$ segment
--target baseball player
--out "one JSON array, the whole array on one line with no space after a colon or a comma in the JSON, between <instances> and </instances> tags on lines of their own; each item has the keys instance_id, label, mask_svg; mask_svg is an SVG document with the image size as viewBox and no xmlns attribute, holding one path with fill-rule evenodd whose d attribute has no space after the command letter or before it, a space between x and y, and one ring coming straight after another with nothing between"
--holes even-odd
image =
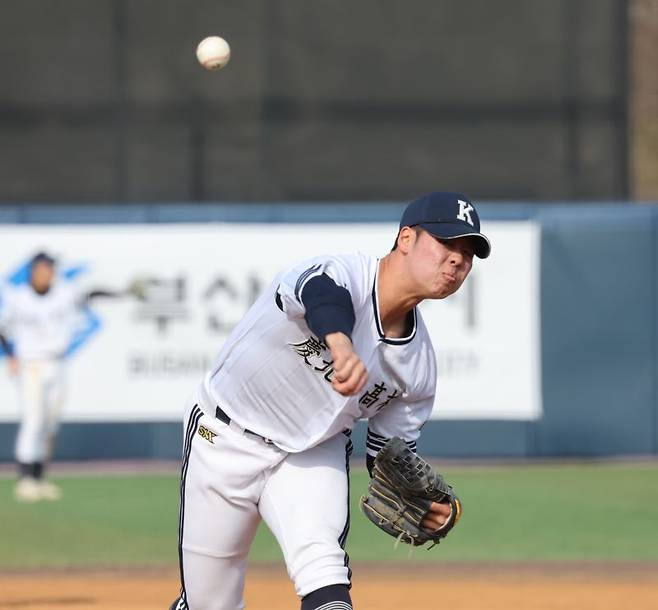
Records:
<instances>
[{"instance_id":1,"label":"baseball player","mask_svg":"<svg viewBox=\"0 0 658 610\"><path fill-rule=\"evenodd\" d=\"M229 336L215 363L187 405L184 426L184 449L180 496L179 553L182 591L170 610L237 610L243 608L243 590L247 555L260 519L265 521L280 545L303 610L351 610L350 589L351 572L345 547L349 526L349 459L352 448L350 433L358 419L368 419L367 460L370 468L378 451L390 437L401 437L412 450L435 401L436 361L431 341L417 306L424 299L443 299L458 290L472 268L473 257L486 258L490 252L489 240L481 233L478 215L469 199L458 193L430 193L410 203L404 212L393 250L381 259L358 254L319 257L307 260L278 275ZM441 527L452 516L449 505L433 503L422 525L432 531Z\"/></svg>"},{"instance_id":2,"label":"baseball player","mask_svg":"<svg viewBox=\"0 0 658 610\"><path fill-rule=\"evenodd\" d=\"M44 478L46 466L51 456L59 420L59 413L64 395L64 381L63 358L72 338L79 310L92 298L100 296L118 296L123 293L104 290L81 293L68 283L57 282L55 260L43 251L32 257L28 283L4 288L1 293L0 316L0 344L7 354L9 373L17 379L21 409L21 419L14 452L20 474L13 493L18 501L27 502L58 499L62 496L59 487Z\"/></svg>"}]
</instances>

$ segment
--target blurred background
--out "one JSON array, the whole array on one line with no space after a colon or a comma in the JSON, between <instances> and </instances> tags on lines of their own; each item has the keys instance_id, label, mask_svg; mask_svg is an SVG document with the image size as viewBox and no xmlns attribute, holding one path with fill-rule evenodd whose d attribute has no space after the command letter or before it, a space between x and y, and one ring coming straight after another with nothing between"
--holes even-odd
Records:
<instances>
[{"instance_id":1,"label":"blurred background","mask_svg":"<svg viewBox=\"0 0 658 610\"><path fill-rule=\"evenodd\" d=\"M448 456L654 454L658 451L656 208L658 189L658 55L655 0L478 1L361 2L348 8L337 2L216 2L69 0L56 3L8 2L0 26L0 63L4 77L0 100L0 276L13 279L36 249L52 250L60 261L60 273L95 284L126 284L136 272L154 282L151 304L96 306L82 324L88 340L71 360L72 396L67 400L58 455L69 458L100 456L177 457L180 446L178 419L181 399L195 384L232 327L274 273L290 262L325 250L362 248L380 230L369 252L384 253L405 202L429 190L464 191L477 203L495 243L494 256L478 267L465 293L433 316L443 379L435 416L450 419L429 436L423 450ZM211 34L220 34L232 44L232 62L218 73L202 70L193 52L200 39ZM6 376L0 382L0 458L10 460L17 413L14 389ZM99 397L97 391L77 396L74 389L100 369L122 390ZM148 336L136 332L150 315L158 332ZM148 362L158 361L159 372L135 378ZM228 245L238 230L254 241ZM122 443L97 443L110 429ZM357 223L369 225L354 237L346 230ZM88 421L112 422L121 429L91 426ZM217 231L199 241L199 226ZM495 393L497 406L484 405Z\"/></svg>"},{"instance_id":2,"label":"blurred background","mask_svg":"<svg viewBox=\"0 0 658 610\"><path fill-rule=\"evenodd\" d=\"M537 503L537 519L499 514L499 533L507 527L527 540L504 547L483 518L454 547L458 559L526 559L542 548L541 559L658 559L656 454L658 446L658 0L362 0L355 2L160 0L4 0L0 29L0 276L7 284L24 282L27 261L39 249L56 255L60 279L87 287L123 287L136 277L146 278L146 298L95 303L81 313L68 361L68 387L55 454L55 464L114 460L177 464L181 449L180 410L231 329L275 273L292 261L324 252L360 249L375 255L385 255L395 235L400 213L409 200L432 189L465 192L476 204L494 249L490 259L478 262L464 289L446 302L422 306L436 342L440 378L436 409L422 436L418 451L438 459L511 464L512 471L455 471L480 506ZM549 487L592 499L581 515L592 515L608 501L603 492L623 477L627 531L603 532L609 513L579 523L585 538L572 543L534 537L558 517L545 513ZM20 409L14 382L0 366L0 460L9 474ZM203 70L195 59L196 44L207 35L222 35L231 45L232 61L217 73ZM581 470L519 470L527 460L618 460L608 471L589 461ZM108 506L93 477L64 482L65 497L98 497L92 512ZM170 518L154 536L169 545L175 514L175 476L168 477L161 493L172 497ZM503 501L490 491L493 480L520 487ZM63 563L88 562L98 548L112 549L106 540ZM22 565L58 564L38 553L18 562ZM146 551L136 561L156 563L176 558ZM356 454L364 455L363 427L355 432ZM134 514L152 510L136 505L121 524L138 522ZM0 558L24 553L19 538ZM361 557L385 557L383 543ZM120 498L154 483L140 480ZM127 561L121 548L104 563Z\"/></svg>"},{"instance_id":3,"label":"blurred background","mask_svg":"<svg viewBox=\"0 0 658 610\"><path fill-rule=\"evenodd\" d=\"M65 0L55 3L10 0L4 4L0 44L3 85L0 100L0 198L4 203L33 202L112 203L206 201L256 202L363 201L402 201L441 185L466 190L476 200L552 201L654 199L656 194L655 160L655 9L653 0L521 0L414 1L411 6L390 0L366 0L348 8L342 2L289 0L282 3L252 0L236 3L199 0L191 4L174 0ZM207 34L220 34L230 42L234 53L230 68L220 74L206 75L195 62L195 44Z\"/></svg>"}]
</instances>

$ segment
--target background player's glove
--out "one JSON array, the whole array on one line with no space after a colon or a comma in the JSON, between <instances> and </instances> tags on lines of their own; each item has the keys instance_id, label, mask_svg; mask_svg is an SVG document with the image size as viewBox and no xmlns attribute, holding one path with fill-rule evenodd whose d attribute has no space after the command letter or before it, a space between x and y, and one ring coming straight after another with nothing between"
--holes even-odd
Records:
<instances>
[{"instance_id":1,"label":"background player's glove","mask_svg":"<svg viewBox=\"0 0 658 610\"><path fill-rule=\"evenodd\" d=\"M138 277L132 280L128 285L125 290L125 294L132 296L140 300L145 300L147 296L149 287L151 282L145 278Z\"/></svg>"},{"instance_id":2,"label":"background player's glove","mask_svg":"<svg viewBox=\"0 0 658 610\"><path fill-rule=\"evenodd\" d=\"M434 545L439 543L457 523L461 515L461 504L451 487L445 482L440 474L434 472L429 464L410 450L402 439L394 437L380 450L375 460L367 495L362 497L360 503L362 511L371 521L388 534L408 544L419 546L431 541ZM426 530L421 524L433 502L448 504L451 508L451 513L445 524L435 531Z\"/></svg>"}]
</instances>

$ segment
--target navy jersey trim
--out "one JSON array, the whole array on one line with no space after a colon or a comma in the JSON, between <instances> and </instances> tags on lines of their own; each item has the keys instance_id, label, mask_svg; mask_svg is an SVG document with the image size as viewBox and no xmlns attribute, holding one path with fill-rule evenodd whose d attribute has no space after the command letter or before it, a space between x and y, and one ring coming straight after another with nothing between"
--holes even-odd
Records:
<instances>
[{"instance_id":1,"label":"navy jersey trim","mask_svg":"<svg viewBox=\"0 0 658 610\"><path fill-rule=\"evenodd\" d=\"M300 294L302 288L305 282L310 276L321 268L321 264L316 264L306 270L299 276L295 285L294 293L297 300L301 303Z\"/></svg>"},{"instance_id":2,"label":"navy jersey trim","mask_svg":"<svg viewBox=\"0 0 658 610\"><path fill-rule=\"evenodd\" d=\"M382 342L392 345L402 345L410 343L415 337L417 330L417 317L416 306L412 310L412 328L411 332L407 337L395 338L386 337L382 326L379 311L379 305L377 295L377 281L379 270L379 260L375 274L372 290L372 296L373 310L376 328Z\"/></svg>"},{"instance_id":3,"label":"navy jersey trim","mask_svg":"<svg viewBox=\"0 0 658 610\"><path fill-rule=\"evenodd\" d=\"M368 427L366 443L366 447L376 453L387 443L390 439L375 433ZM405 441L406 444L411 451L415 453L417 450L417 445L416 441Z\"/></svg>"},{"instance_id":4,"label":"navy jersey trim","mask_svg":"<svg viewBox=\"0 0 658 610\"><path fill-rule=\"evenodd\" d=\"M372 477L372 470L374 466L376 455L390 439L381 435L375 433L368 427L366 443L367 450L366 459L366 464L369 475ZM415 441L405 441L406 445L413 453L417 453L417 445Z\"/></svg>"},{"instance_id":5,"label":"navy jersey trim","mask_svg":"<svg viewBox=\"0 0 658 610\"><path fill-rule=\"evenodd\" d=\"M346 522L338 540L340 546L344 553L344 564L348 571L348 579L349 583L348 588L351 588L352 584L351 580L352 572L349 562L349 555L345 549L345 548L350 527L350 457L353 451L353 444L349 434L348 435L345 450L345 465L347 480L347 509Z\"/></svg>"},{"instance_id":6,"label":"navy jersey trim","mask_svg":"<svg viewBox=\"0 0 658 610\"><path fill-rule=\"evenodd\" d=\"M275 294L275 302L277 306L280 310L281 311L285 313L283 303L281 296L279 292L279 286L276 291Z\"/></svg>"},{"instance_id":7,"label":"navy jersey trim","mask_svg":"<svg viewBox=\"0 0 658 610\"><path fill-rule=\"evenodd\" d=\"M181 474L180 493L179 532L178 548L179 558L179 565L181 589L179 599L176 603L176 609L186 610L188 607L185 585L183 555L183 541L184 525L185 503L185 485L192 445L192 441L196 433L203 411L196 404L191 412L185 434L183 453L183 461Z\"/></svg>"}]
</instances>

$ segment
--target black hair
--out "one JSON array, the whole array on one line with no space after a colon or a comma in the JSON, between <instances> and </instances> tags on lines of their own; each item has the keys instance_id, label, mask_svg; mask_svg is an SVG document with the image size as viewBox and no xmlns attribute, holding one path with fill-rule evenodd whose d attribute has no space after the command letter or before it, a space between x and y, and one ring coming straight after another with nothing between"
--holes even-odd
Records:
<instances>
[{"instance_id":1,"label":"black hair","mask_svg":"<svg viewBox=\"0 0 658 610\"><path fill-rule=\"evenodd\" d=\"M398 232L393 246L391 250L391 251L395 251L397 248L398 240L400 232L401 231L403 227L398 231ZM415 232L417 236L423 228L418 225L414 225L409 228L412 228Z\"/></svg>"}]
</instances>

